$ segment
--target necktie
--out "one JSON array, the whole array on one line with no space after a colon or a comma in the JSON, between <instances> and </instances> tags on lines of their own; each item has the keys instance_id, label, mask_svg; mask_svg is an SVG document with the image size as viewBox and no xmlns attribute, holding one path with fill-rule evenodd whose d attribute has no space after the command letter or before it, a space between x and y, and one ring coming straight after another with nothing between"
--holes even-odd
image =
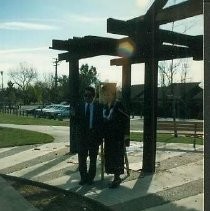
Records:
<instances>
[{"instance_id":1,"label":"necktie","mask_svg":"<svg viewBox=\"0 0 210 211\"><path fill-rule=\"evenodd\" d=\"M86 107L86 112L85 114L86 124L89 129L90 115L90 104L88 103Z\"/></svg>"}]
</instances>

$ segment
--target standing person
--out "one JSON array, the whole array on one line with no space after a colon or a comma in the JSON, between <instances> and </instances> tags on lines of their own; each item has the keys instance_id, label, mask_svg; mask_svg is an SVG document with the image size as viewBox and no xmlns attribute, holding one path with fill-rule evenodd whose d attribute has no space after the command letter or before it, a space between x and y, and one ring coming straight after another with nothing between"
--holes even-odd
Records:
<instances>
[{"instance_id":1,"label":"standing person","mask_svg":"<svg viewBox=\"0 0 210 211\"><path fill-rule=\"evenodd\" d=\"M124 173L124 152L125 154L124 147L124 142L126 130L127 123L129 119L129 117L125 112L123 104L116 100L116 89L115 85L106 84L101 88L101 92L103 97L104 106L103 110L104 126L104 134L105 132L104 138L105 142L104 146L105 166L105 172L108 174L114 174L114 178L109 188L115 188L120 185L121 181L120 175Z\"/></svg>"},{"instance_id":2,"label":"standing person","mask_svg":"<svg viewBox=\"0 0 210 211\"><path fill-rule=\"evenodd\" d=\"M102 141L101 128L103 123L102 106L98 103L94 101L95 93L95 89L92 87L86 87L84 95L84 102L79 104L75 109L75 116L78 122L79 128L80 137L78 141L78 152L79 170L81 178L79 184L82 185L88 184L92 184L96 175L96 166L97 158L99 147ZM87 159L88 155L90 160L89 169L87 169Z\"/></svg>"}]
</instances>

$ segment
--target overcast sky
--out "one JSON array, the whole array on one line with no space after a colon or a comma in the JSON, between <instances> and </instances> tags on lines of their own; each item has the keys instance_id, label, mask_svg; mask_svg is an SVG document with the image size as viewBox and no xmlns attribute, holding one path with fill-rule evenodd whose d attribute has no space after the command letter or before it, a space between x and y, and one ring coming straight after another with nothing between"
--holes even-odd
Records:
<instances>
[{"instance_id":1,"label":"overcast sky","mask_svg":"<svg viewBox=\"0 0 210 211\"><path fill-rule=\"evenodd\" d=\"M106 33L107 18L113 18L127 20L144 14L154 0L76 0L0 0L0 71L4 71L4 84L6 85L8 79L7 74L10 69L17 67L20 62L26 62L34 66L41 76L48 73L54 73L53 58L56 58L60 51L50 50L52 39L59 39L63 40L73 38L73 36L80 37L89 35L120 38L121 36ZM92 58L80 60L80 65L86 63L95 66L102 81L108 80L120 84L121 78L121 67L110 66L109 62L112 57L106 56L100 56ZM191 26L186 33L194 35L203 34L203 26L202 15L194 18L175 23L175 31L183 32L185 27ZM203 62L192 62L192 59L189 59L189 81L203 81ZM144 83L144 64L139 65L132 65L132 84ZM68 64L64 61L59 64L58 71L58 75L68 74ZM170 5L175 0L169 0ZM177 3L184 0L176 0ZM169 29L171 25L165 26Z\"/></svg>"}]
</instances>

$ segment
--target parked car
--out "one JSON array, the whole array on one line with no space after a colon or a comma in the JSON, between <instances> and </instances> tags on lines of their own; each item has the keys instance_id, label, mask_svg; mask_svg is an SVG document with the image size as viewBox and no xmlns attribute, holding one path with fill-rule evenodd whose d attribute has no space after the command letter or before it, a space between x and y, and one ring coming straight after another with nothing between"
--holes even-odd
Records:
<instances>
[{"instance_id":1,"label":"parked car","mask_svg":"<svg viewBox=\"0 0 210 211\"><path fill-rule=\"evenodd\" d=\"M34 111L36 117L46 117L46 112L47 112L57 107L57 105L55 104L51 104L53 105L49 105L43 108L41 108L35 109L35 113Z\"/></svg>"},{"instance_id":2,"label":"parked car","mask_svg":"<svg viewBox=\"0 0 210 211\"><path fill-rule=\"evenodd\" d=\"M69 110L70 106L68 105L59 105L61 104L57 105L53 108L48 110L45 112L45 116L51 119L54 118L52 119L56 119L58 116L58 114L61 114L65 116L65 115L69 115Z\"/></svg>"},{"instance_id":3,"label":"parked car","mask_svg":"<svg viewBox=\"0 0 210 211\"><path fill-rule=\"evenodd\" d=\"M60 121L61 120L65 118L69 118L70 116L70 106L68 105L69 106L64 106L62 110L58 113L57 112L57 117Z\"/></svg>"}]
</instances>

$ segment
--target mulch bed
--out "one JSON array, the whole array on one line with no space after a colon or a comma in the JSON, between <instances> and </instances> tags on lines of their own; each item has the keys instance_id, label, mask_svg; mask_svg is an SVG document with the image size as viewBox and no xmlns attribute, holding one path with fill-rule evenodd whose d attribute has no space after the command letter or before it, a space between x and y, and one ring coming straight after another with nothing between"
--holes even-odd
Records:
<instances>
[{"instance_id":1,"label":"mulch bed","mask_svg":"<svg viewBox=\"0 0 210 211\"><path fill-rule=\"evenodd\" d=\"M44 184L31 181L20 178L12 177L4 175L4 179L6 179L9 184L14 188L29 202L35 207L39 209L41 211L85 211L109 211L111 210L107 207L93 200L70 191L68 191Z\"/></svg>"}]
</instances>

